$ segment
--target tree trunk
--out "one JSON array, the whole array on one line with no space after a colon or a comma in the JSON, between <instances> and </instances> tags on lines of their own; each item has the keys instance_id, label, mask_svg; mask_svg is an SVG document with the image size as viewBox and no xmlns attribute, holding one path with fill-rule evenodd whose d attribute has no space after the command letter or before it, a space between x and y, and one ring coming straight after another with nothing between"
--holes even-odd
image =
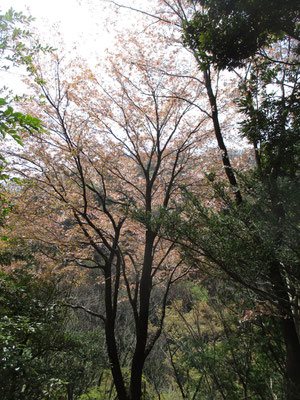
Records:
<instances>
[{"instance_id":1,"label":"tree trunk","mask_svg":"<svg viewBox=\"0 0 300 400\"><path fill-rule=\"evenodd\" d=\"M285 354L287 370L286 371L286 400L300 400L300 346L295 323L293 316L293 311L290 302L288 290L280 270L280 265L277 261L273 261L270 273L270 279L274 288L274 292L278 300L278 308L280 312L282 334L285 344Z\"/></svg>"},{"instance_id":2,"label":"tree trunk","mask_svg":"<svg viewBox=\"0 0 300 400\"><path fill-rule=\"evenodd\" d=\"M236 187L235 196L237 203L240 204L242 200L241 194L237 184L236 178L232 168L226 146L224 142L219 121L218 114L217 103L216 98L213 92L212 87L210 75L210 70L204 70L203 72L205 84L206 89L210 104L215 135L217 140L218 146L222 153L222 160L226 176L231 186Z\"/></svg>"},{"instance_id":3,"label":"tree trunk","mask_svg":"<svg viewBox=\"0 0 300 400\"><path fill-rule=\"evenodd\" d=\"M287 319L283 319L282 324L283 332L286 348L286 361L287 365L286 380L286 389L287 393L286 396L286 400L300 400L300 346L293 318L290 315Z\"/></svg>"},{"instance_id":4,"label":"tree trunk","mask_svg":"<svg viewBox=\"0 0 300 400\"><path fill-rule=\"evenodd\" d=\"M137 336L136 346L133 358L131 372L130 395L131 400L139 400L142 395L142 375L144 364L146 357L146 349L148 332L149 312L149 308L152 283L152 277L151 277L153 258L153 245L156 234L150 230L147 230L144 257L143 270L141 278L140 291L140 307L136 330L136 338Z\"/></svg>"},{"instance_id":5,"label":"tree trunk","mask_svg":"<svg viewBox=\"0 0 300 400\"><path fill-rule=\"evenodd\" d=\"M105 295L106 317L105 329L106 339L106 343L113 379L115 385L119 400L130 400L126 392L124 381L121 369L115 337L115 313L113 309L112 303L111 270L111 266L107 264L105 272Z\"/></svg>"},{"instance_id":6,"label":"tree trunk","mask_svg":"<svg viewBox=\"0 0 300 400\"><path fill-rule=\"evenodd\" d=\"M270 281L272 282L275 294L278 299L278 307L281 313L282 325L282 332L285 343L286 359L287 370L286 373L286 400L300 400L300 346L296 324L294 319L293 308L290 299L289 290L282 272L280 263L275 259L271 265L270 274ZM278 195L278 187L277 182L278 174L278 170L273 169L270 179L270 187L269 187L273 213L276 217L279 228L285 221L285 211L279 196ZM282 233L279 229L277 233L276 241L279 247L282 240Z\"/></svg>"}]
</instances>

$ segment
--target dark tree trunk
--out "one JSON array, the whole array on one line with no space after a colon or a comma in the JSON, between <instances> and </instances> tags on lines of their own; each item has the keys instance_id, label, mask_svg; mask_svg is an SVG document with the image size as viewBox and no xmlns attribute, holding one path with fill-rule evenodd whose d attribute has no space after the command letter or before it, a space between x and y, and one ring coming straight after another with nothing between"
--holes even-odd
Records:
<instances>
[{"instance_id":1,"label":"dark tree trunk","mask_svg":"<svg viewBox=\"0 0 300 400\"><path fill-rule=\"evenodd\" d=\"M222 160L226 176L231 186L237 188L235 192L235 197L238 204L241 203L242 199L240 191L238 188L237 180L233 171L230 160L225 143L223 137L219 121L217 103L215 94L213 92L210 74L210 70L204 70L203 72L206 90L207 92L210 104L213 124L214 128L215 135L217 140L218 146L222 153Z\"/></svg>"},{"instance_id":2,"label":"dark tree trunk","mask_svg":"<svg viewBox=\"0 0 300 400\"><path fill-rule=\"evenodd\" d=\"M120 364L116 342L115 337L115 310L113 309L112 298L112 288L111 269L111 265L108 264L106 265L105 276L105 295L106 317L105 330L106 338L106 342L109 360L111 365L111 370L118 397L119 400L129 400L126 390Z\"/></svg>"},{"instance_id":3,"label":"dark tree trunk","mask_svg":"<svg viewBox=\"0 0 300 400\"><path fill-rule=\"evenodd\" d=\"M116 344L114 334L114 329L110 321L107 321L105 332L106 332L106 342L109 359L111 364L111 368L113 379L115 385L119 400L130 400L126 392L126 391L122 374L118 356Z\"/></svg>"},{"instance_id":4,"label":"dark tree trunk","mask_svg":"<svg viewBox=\"0 0 300 400\"><path fill-rule=\"evenodd\" d=\"M286 396L286 400L300 400L300 346L293 318L290 316L282 320L282 325L284 338L286 347L286 362L287 366L286 377L286 388L287 392Z\"/></svg>"},{"instance_id":5,"label":"dark tree trunk","mask_svg":"<svg viewBox=\"0 0 300 400\"><path fill-rule=\"evenodd\" d=\"M300 345L295 323L293 316L293 311L290 302L288 290L280 270L280 265L276 260L272 266L270 273L270 279L274 288L274 292L278 300L278 308L280 312L282 334L285 344L286 372L285 379L286 377L286 400L300 400Z\"/></svg>"},{"instance_id":6,"label":"dark tree trunk","mask_svg":"<svg viewBox=\"0 0 300 400\"><path fill-rule=\"evenodd\" d=\"M146 356L146 349L148 332L149 312L149 308L152 285L152 277L151 277L153 258L153 245L156 234L150 230L147 230L146 235L143 269L140 286L140 307L137 325L136 338L137 338L135 351L133 358L131 372L130 395L131 400L139 400L142 395L142 374Z\"/></svg>"},{"instance_id":7,"label":"dark tree trunk","mask_svg":"<svg viewBox=\"0 0 300 400\"><path fill-rule=\"evenodd\" d=\"M271 265L270 274L270 281L272 282L275 294L278 299L278 305L281 315L282 334L285 342L286 360L286 364L287 368L286 373L286 400L300 400L300 347L299 338L297 334L297 330L293 314L293 309L290 298L289 289L287 286L280 263L275 259ZM278 195L278 185L277 187L278 170L274 169L269 181L270 185L269 187L273 213L276 218L278 227L285 223L285 210ZM282 233L280 228L277 233L276 242L279 248L281 244L282 240Z\"/></svg>"}]
</instances>

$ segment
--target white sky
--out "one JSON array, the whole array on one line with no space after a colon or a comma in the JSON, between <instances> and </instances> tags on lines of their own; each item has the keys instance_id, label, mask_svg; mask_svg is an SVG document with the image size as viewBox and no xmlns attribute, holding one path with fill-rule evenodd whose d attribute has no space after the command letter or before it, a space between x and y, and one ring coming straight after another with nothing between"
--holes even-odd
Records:
<instances>
[{"instance_id":1,"label":"white sky","mask_svg":"<svg viewBox=\"0 0 300 400\"><path fill-rule=\"evenodd\" d=\"M39 31L43 38L48 44L53 46L57 45L57 36L52 33L57 30L69 49L76 43L80 52L83 56L87 57L97 49L97 52L101 52L110 45L110 40L109 27L105 20L107 16L105 12L104 5L101 1L94 1L90 2L85 0L81 1L75 0L1 0L1 5L2 11L6 10L11 7L17 11L22 11L26 15L31 15L36 19L33 25Z\"/></svg>"},{"instance_id":2,"label":"white sky","mask_svg":"<svg viewBox=\"0 0 300 400\"><path fill-rule=\"evenodd\" d=\"M114 43L115 22L120 27L136 22L137 14L122 11L118 16L118 22L116 16L112 15L111 8L100 0L1 0L1 13L5 12L11 7L16 11L21 11L26 15L32 15L35 19L30 30L37 31L42 43L57 48L60 54L71 53L71 57L74 58L76 54L88 60L91 66L95 65L99 60L105 56L105 50L111 48ZM21 68L15 70L10 70L9 74L4 75L0 71L0 88L3 81L17 93L24 91L24 87L21 82ZM143 3L143 0L123 0L122 3L132 4L135 2ZM62 43L64 43L64 48L62 51Z\"/></svg>"}]
</instances>

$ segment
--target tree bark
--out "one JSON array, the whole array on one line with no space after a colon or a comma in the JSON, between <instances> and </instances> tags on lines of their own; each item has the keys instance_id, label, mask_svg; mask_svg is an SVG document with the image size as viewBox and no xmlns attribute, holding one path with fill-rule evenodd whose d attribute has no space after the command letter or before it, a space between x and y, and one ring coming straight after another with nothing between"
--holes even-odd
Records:
<instances>
[{"instance_id":1,"label":"tree bark","mask_svg":"<svg viewBox=\"0 0 300 400\"><path fill-rule=\"evenodd\" d=\"M237 182L235 175L232 168L230 160L225 143L223 137L219 121L217 103L215 94L213 93L211 79L209 70L205 69L203 72L205 84L206 89L210 104L213 124L214 128L215 135L217 140L218 146L222 153L222 160L226 176L231 186L237 188L235 192L235 197L238 204L242 202L242 198Z\"/></svg>"},{"instance_id":2,"label":"tree bark","mask_svg":"<svg viewBox=\"0 0 300 400\"><path fill-rule=\"evenodd\" d=\"M286 377L286 400L300 400L300 346L292 315L282 320L282 326L283 332L286 348L286 362L287 366Z\"/></svg>"},{"instance_id":3,"label":"tree bark","mask_svg":"<svg viewBox=\"0 0 300 400\"><path fill-rule=\"evenodd\" d=\"M293 308L290 299L289 290L282 272L280 263L276 260L271 263L270 274L270 280L274 289L275 294L278 299L278 307L281 313L282 334L285 342L286 360L286 364L287 368L286 373L286 400L300 400L300 346L296 324L294 319ZM276 218L279 227L285 222L285 211L278 195L278 184L277 186L278 171L274 169L270 178L270 185L269 187L272 207L272 211ZM282 241L282 231L279 229L276 239L277 246L280 246Z\"/></svg>"},{"instance_id":4,"label":"tree bark","mask_svg":"<svg viewBox=\"0 0 300 400\"><path fill-rule=\"evenodd\" d=\"M146 350L148 331L150 298L152 285L152 277L151 277L153 258L153 246L156 235L154 232L149 229L146 232L146 238L145 245L143 269L140 286L140 305L136 334L136 345L132 363L131 373L130 394L130 400L139 400L142 395L142 374L146 356Z\"/></svg>"},{"instance_id":5,"label":"tree bark","mask_svg":"<svg viewBox=\"0 0 300 400\"><path fill-rule=\"evenodd\" d=\"M106 341L107 348L109 360L111 365L111 370L118 397L119 400L129 400L126 390L119 360L117 347L115 337L115 313L113 309L112 302L112 290L111 269L111 265L107 264L105 271L105 295L106 317L105 329Z\"/></svg>"}]
</instances>

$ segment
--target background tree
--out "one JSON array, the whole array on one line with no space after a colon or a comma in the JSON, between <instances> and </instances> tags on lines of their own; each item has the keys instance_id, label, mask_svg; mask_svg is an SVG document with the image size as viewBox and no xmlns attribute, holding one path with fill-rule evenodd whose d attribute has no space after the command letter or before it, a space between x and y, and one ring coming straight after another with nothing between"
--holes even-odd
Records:
<instances>
[{"instance_id":1,"label":"background tree","mask_svg":"<svg viewBox=\"0 0 300 400\"><path fill-rule=\"evenodd\" d=\"M185 39L186 43L195 53L202 63L211 64L220 69L229 69L244 66L247 59L286 35L292 38L299 40L299 32L298 21L300 9L298 4L291 0L283 2L276 0L252 1L228 0L230 1L212 0L201 0L193 2L198 9L189 21L185 20L184 25Z\"/></svg>"},{"instance_id":2,"label":"background tree","mask_svg":"<svg viewBox=\"0 0 300 400\"><path fill-rule=\"evenodd\" d=\"M57 270L51 271L49 261L46 269L44 264L47 259L41 254L49 252L46 246L35 246L32 241L30 245L20 241L7 240L1 242L0 319L0 334L1 370L0 389L1 397L6 400L39 398L44 399L65 398L69 400L77 398L92 386L100 385L101 375L108 367L107 356L104 347L104 331L100 329L94 321L89 321L81 315L75 315L73 311L65 307L66 298L80 295Z\"/></svg>"},{"instance_id":3,"label":"background tree","mask_svg":"<svg viewBox=\"0 0 300 400\"><path fill-rule=\"evenodd\" d=\"M286 377L286 399L297 399L299 392L297 370L300 360L298 309L299 305L298 291L299 283L299 259L295 250L298 246L299 235L297 233L299 221L299 214L296 208L297 199L299 195L299 173L298 169L299 145L299 126L298 101L295 96L299 89L297 66L297 61L294 56L294 43L284 38L278 46L276 54L264 49L263 56L256 56L250 69L250 78L245 81L240 97L241 110L246 116L242 126L242 132L253 145L256 155L257 169L251 178L245 178L244 195L244 204L236 208L222 188L216 185L216 195L223 198L225 212L217 213L202 207L196 199L192 200L191 226L195 226L199 216L197 236L192 239L198 241L200 253L228 274L232 279L253 290L262 301L270 300L275 308L281 323L283 337L285 342L287 370ZM187 227L186 238L190 235ZM196 218L195 209L199 210ZM273 85L273 90L268 89Z\"/></svg>"}]
</instances>

